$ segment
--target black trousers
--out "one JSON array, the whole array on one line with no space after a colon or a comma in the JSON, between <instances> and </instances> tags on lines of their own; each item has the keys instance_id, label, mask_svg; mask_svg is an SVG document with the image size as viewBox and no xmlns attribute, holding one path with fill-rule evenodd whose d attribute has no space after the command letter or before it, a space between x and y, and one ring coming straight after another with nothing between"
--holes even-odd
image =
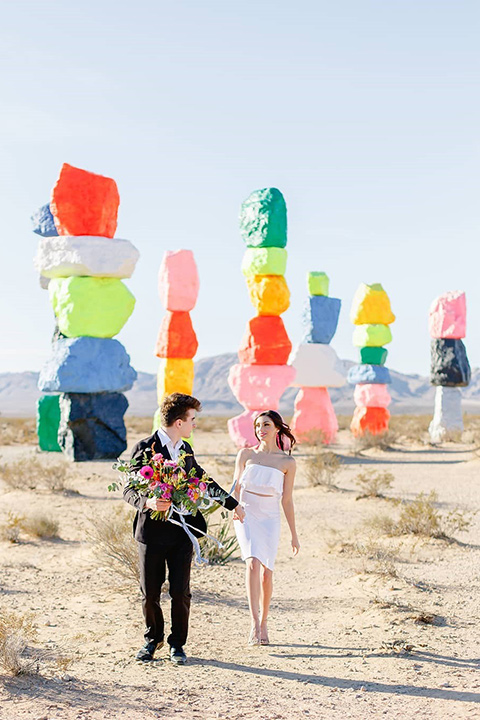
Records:
<instances>
[{"instance_id":1,"label":"black trousers","mask_svg":"<svg viewBox=\"0 0 480 720\"><path fill-rule=\"evenodd\" d=\"M139 556L140 570L140 585L142 596L142 605L146 628L144 634L146 641L160 642L164 640L164 618L160 603L161 588L166 578L166 567L168 569L169 593L171 597L171 633L166 640L171 647L183 647L187 639L191 598L190 585L190 577L193 548L191 541L186 537L170 545L148 545L141 543L137 543Z\"/></svg>"}]
</instances>

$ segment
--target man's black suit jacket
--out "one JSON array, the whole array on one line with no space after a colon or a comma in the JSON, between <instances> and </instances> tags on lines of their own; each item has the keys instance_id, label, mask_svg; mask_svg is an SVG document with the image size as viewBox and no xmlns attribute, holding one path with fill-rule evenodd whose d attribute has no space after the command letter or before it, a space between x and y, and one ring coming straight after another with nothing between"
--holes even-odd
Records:
<instances>
[{"instance_id":1,"label":"man's black suit jacket","mask_svg":"<svg viewBox=\"0 0 480 720\"><path fill-rule=\"evenodd\" d=\"M182 528L170 522L152 519L149 510L144 509L146 497L127 484L123 492L123 499L137 509L133 526L133 533L136 540L141 543L155 545L170 545L181 541L187 538L186 534ZM140 441L133 449L131 458L138 461L138 468L142 467L145 454L149 460L153 454L160 453L167 459L171 459L167 447L163 445L156 431L154 434ZM212 496L221 498L220 502L229 510L233 510L239 503L213 480L208 485L209 492ZM187 473L194 467L199 478L207 474L196 461L192 447L184 440L184 450L187 454L185 461L185 469ZM195 516L189 515L185 517L186 522L193 527L204 532L206 531L206 522L200 511ZM172 513L172 519L179 520L178 513ZM194 535L201 537L203 533L198 533L192 530Z\"/></svg>"}]
</instances>

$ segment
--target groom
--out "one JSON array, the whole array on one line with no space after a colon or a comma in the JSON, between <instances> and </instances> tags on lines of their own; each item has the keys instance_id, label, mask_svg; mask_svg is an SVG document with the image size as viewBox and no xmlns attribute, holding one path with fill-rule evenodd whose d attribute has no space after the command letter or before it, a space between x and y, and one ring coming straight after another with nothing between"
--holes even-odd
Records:
<instances>
[{"instance_id":1,"label":"groom","mask_svg":"<svg viewBox=\"0 0 480 720\"><path fill-rule=\"evenodd\" d=\"M151 519L150 511L166 511L172 502L153 498L147 498L127 484L123 493L124 500L136 508L133 529L138 548L143 612L146 626L145 643L135 657L140 661L151 661L156 650L164 645L164 619L160 604L160 592L168 571L169 591L171 598L171 633L167 639L170 649L170 658L176 665L184 665L187 659L183 647L187 638L191 596L189 583L193 546L183 528L170 522ZM176 461L181 452L186 452L185 469L187 474L193 467L200 478L207 474L197 463L190 445L181 438L190 436L195 427L196 413L202 409L199 400L189 395L174 393L165 397L160 407L161 417L161 428L152 435L137 443L132 452L132 459L137 460L139 469L144 463L144 454L149 460L152 454L161 453L164 458ZM246 511L213 480L208 485L210 494L229 510L235 510L234 518L243 521ZM195 516L187 516L186 522L198 530L206 532L206 522L199 511ZM180 520L174 511L172 519ZM198 538L203 534L192 531Z\"/></svg>"}]
</instances>

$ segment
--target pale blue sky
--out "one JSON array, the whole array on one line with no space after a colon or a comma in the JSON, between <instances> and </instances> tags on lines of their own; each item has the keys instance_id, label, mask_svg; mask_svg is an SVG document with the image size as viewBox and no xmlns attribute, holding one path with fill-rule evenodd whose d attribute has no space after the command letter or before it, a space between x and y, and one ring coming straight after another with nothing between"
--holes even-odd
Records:
<instances>
[{"instance_id":1,"label":"pale blue sky","mask_svg":"<svg viewBox=\"0 0 480 720\"><path fill-rule=\"evenodd\" d=\"M344 302L334 346L341 357L356 358L348 314L352 297L360 281L383 283L397 315L388 365L401 371L427 373L429 364L428 307L433 297L448 289L466 289L469 317L466 343L472 365L480 365L480 107L479 4L474 0L295 0L217 0L37 2L3 2L0 35L0 171L2 300L0 371L38 370L48 355L53 323L47 293L40 290L32 263L39 237L31 233L30 213L46 202L63 161L116 179L121 198L117 236L130 239L142 252L134 277L127 283L137 297L136 310L120 336L138 370L155 372L159 363L152 352L163 310L157 295L157 268L166 249L192 248L202 280L199 301L192 315L200 343L197 358L237 350L247 319L253 315L240 267L244 249L237 220L240 203L252 190L273 184L284 192L289 212L288 282L292 292L292 308L283 316L293 342L301 338L300 318L308 270L325 270L331 277L331 293Z\"/></svg>"}]
</instances>

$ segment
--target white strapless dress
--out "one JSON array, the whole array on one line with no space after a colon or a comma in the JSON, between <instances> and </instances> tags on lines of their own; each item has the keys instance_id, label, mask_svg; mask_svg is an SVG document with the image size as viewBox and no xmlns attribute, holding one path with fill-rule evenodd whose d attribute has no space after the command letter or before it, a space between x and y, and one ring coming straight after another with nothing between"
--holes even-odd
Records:
<instances>
[{"instance_id":1,"label":"white strapless dress","mask_svg":"<svg viewBox=\"0 0 480 720\"><path fill-rule=\"evenodd\" d=\"M240 488L240 502L244 508L246 514L243 524L239 521L234 521L235 530L241 551L242 561L253 556L269 569L273 570L277 552L280 534L280 501L283 493L284 473L276 468L255 464L247 464L238 481Z\"/></svg>"}]
</instances>

